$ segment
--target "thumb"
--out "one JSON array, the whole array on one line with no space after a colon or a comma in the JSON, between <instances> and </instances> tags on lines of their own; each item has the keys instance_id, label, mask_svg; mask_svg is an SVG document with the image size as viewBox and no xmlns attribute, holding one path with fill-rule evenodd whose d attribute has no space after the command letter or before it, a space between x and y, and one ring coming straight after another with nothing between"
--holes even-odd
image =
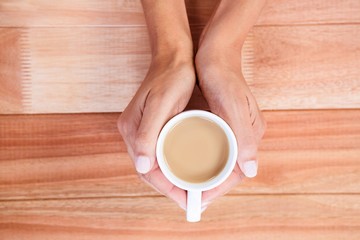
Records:
<instances>
[{"instance_id":1,"label":"thumb","mask_svg":"<svg viewBox=\"0 0 360 240\"><path fill-rule=\"evenodd\" d=\"M168 119L172 117L171 112L171 106L166 106L166 103L162 103L156 104L156 107L148 101L149 104L146 105L144 109L142 118L135 137L134 146L134 158L136 170L140 173L145 174L149 172L153 168L156 158L156 145L157 139L162 127Z\"/></svg>"},{"instance_id":2,"label":"thumb","mask_svg":"<svg viewBox=\"0 0 360 240\"><path fill-rule=\"evenodd\" d=\"M249 143L250 142L243 144L239 144L239 148L238 163L241 170L244 174L246 177L251 178L255 177L257 174L258 169L257 152L257 146L252 144L251 142Z\"/></svg>"},{"instance_id":3,"label":"thumb","mask_svg":"<svg viewBox=\"0 0 360 240\"><path fill-rule=\"evenodd\" d=\"M229 122L235 134L237 141L238 151L238 155L237 162L241 170L246 177L251 178L256 177L258 168L257 153L258 148L257 146L257 142L255 138L251 124L244 114L238 114L232 121L230 120Z\"/></svg>"},{"instance_id":4,"label":"thumb","mask_svg":"<svg viewBox=\"0 0 360 240\"><path fill-rule=\"evenodd\" d=\"M252 126L244 121L243 124L237 124L238 129L236 130L235 135L237 135L238 153L238 157L237 161L240 168L246 177L251 178L256 177L258 168L257 153L258 148L257 143L254 136Z\"/></svg>"}]
</instances>

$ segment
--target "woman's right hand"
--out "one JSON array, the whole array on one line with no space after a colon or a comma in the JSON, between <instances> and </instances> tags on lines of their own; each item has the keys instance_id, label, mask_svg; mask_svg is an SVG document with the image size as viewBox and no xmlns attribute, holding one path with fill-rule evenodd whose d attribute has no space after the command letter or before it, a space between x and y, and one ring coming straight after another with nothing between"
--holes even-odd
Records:
<instances>
[{"instance_id":1,"label":"woman's right hand","mask_svg":"<svg viewBox=\"0 0 360 240\"><path fill-rule=\"evenodd\" d=\"M171 118L184 110L192 94L195 83L195 75L193 62L193 58L185 58L176 54L169 54L168 57L153 58L151 65L145 79L129 104L119 118L118 123L118 128L126 144L128 152L141 179L158 191L176 202L181 208L186 209L186 192L170 183L162 173L157 163L156 156L156 144L158 136L164 124Z\"/></svg>"}]
</instances>

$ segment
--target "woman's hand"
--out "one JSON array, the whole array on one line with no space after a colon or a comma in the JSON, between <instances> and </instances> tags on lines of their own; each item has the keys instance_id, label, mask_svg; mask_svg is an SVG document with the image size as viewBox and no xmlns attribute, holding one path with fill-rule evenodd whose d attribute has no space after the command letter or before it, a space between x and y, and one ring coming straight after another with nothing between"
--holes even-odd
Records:
<instances>
[{"instance_id":1,"label":"woman's hand","mask_svg":"<svg viewBox=\"0 0 360 240\"><path fill-rule=\"evenodd\" d=\"M209 105L211 111L224 119L230 126L234 132L237 139L238 147L238 154L237 165L233 172L230 176L223 184L216 188L203 193L203 207L207 207L215 198L226 193L242 180L243 175L250 178L256 176L258 167L257 156L257 150L266 128L266 123L262 114L259 109L255 99L248 87L241 71L241 58L240 54L234 54L234 49L224 50L219 51L215 46L213 49L199 49L196 58L196 68L199 79L199 85L202 92Z\"/></svg>"},{"instance_id":2,"label":"woman's hand","mask_svg":"<svg viewBox=\"0 0 360 240\"><path fill-rule=\"evenodd\" d=\"M195 83L195 75L193 55L193 47L190 30L188 23L184 1L164 1L142 0L146 20L148 27L150 44L152 55L152 61L146 77L132 100L119 118L118 125L119 130L127 146L128 152L133 161L140 178L161 193L177 202L182 209L186 209L186 192L170 183L162 173L157 163L155 151L157 139L162 127L170 118L184 110L192 94Z\"/></svg>"},{"instance_id":3,"label":"woman's hand","mask_svg":"<svg viewBox=\"0 0 360 240\"><path fill-rule=\"evenodd\" d=\"M247 35L251 28L255 23L261 11L265 4L266 0L245 0L239 1L225 0L221 0L204 29L201 35L195 61L197 74L200 88L212 112L223 118L230 126L234 132L237 139L238 147L238 155L237 164L233 172L225 182L216 188L203 193L203 208L206 208L215 198L224 194L241 181L243 176L252 177L256 176L258 167L257 154L258 145L265 131L266 123L258 107L255 99L248 87L242 73L241 66L241 50Z\"/></svg>"},{"instance_id":4,"label":"woman's hand","mask_svg":"<svg viewBox=\"0 0 360 240\"><path fill-rule=\"evenodd\" d=\"M186 208L186 192L170 183L162 173L157 163L156 158L155 149L158 136L161 129L166 122L175 115L183 111L187 104L192 94L195 83L195 75L194 71L193 60L188 58L178 57L175 53L169 58L167 57L153 60L143 83L130 103L121 115L118 121L118 128L126 144L128 152L133 161L141 179L158 191L168 197L172 199L184 209Z\"/></svg>"}]
</instances>

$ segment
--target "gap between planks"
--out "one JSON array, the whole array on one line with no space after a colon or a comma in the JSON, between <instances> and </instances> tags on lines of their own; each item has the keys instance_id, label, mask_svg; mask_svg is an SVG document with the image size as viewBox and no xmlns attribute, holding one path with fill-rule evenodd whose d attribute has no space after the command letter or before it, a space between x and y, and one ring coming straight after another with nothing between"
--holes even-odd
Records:
<instances>
[{"instance_id":1,"label":"gap between planks","mask_svg":"<svg viewBox=\"0 0 360 240\"><path fill-rule=\"evenodd\" d=\"M90 200L95 199L93 200L108 199L128 199L151 198L168 198L161 194L157 193L153 195L148 195L126 196L101 196L73 197L69 197L47 198L37 198L15 199L0 199L0 203L3 202L26 202L45 201L80 200ZM360 193L324 193L326 192L318 193L315 192L311 193L255 193L234 193L230 192L220 197L250 197L265 196L263 197L270 196L300 196L345 196L343 197L350 196L360 196ZM169 201L173 201L170 198Z\"/></svg>"}]
</instances>

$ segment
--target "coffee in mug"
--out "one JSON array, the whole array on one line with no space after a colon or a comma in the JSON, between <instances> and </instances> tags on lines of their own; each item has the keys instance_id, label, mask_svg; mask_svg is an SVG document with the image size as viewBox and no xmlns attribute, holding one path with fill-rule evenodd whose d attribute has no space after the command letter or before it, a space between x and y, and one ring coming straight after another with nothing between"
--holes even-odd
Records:
<instances>
[{"instance_id":1,"label":"coffee in mug","mask_svg":"<svg viewBox=\"0 0 360 240\"><path fill-rule=\"evenodd\" d=\"M178 123L170 130L165 138L163 148L165 161L172 173L182 180L193 183L198 183L205 182L217 176L225 166L228 159L229 149L229 145L227 137L224 131L213 121L202 117L191 117L183 120Z\"/></svg>"}]
</instances>

